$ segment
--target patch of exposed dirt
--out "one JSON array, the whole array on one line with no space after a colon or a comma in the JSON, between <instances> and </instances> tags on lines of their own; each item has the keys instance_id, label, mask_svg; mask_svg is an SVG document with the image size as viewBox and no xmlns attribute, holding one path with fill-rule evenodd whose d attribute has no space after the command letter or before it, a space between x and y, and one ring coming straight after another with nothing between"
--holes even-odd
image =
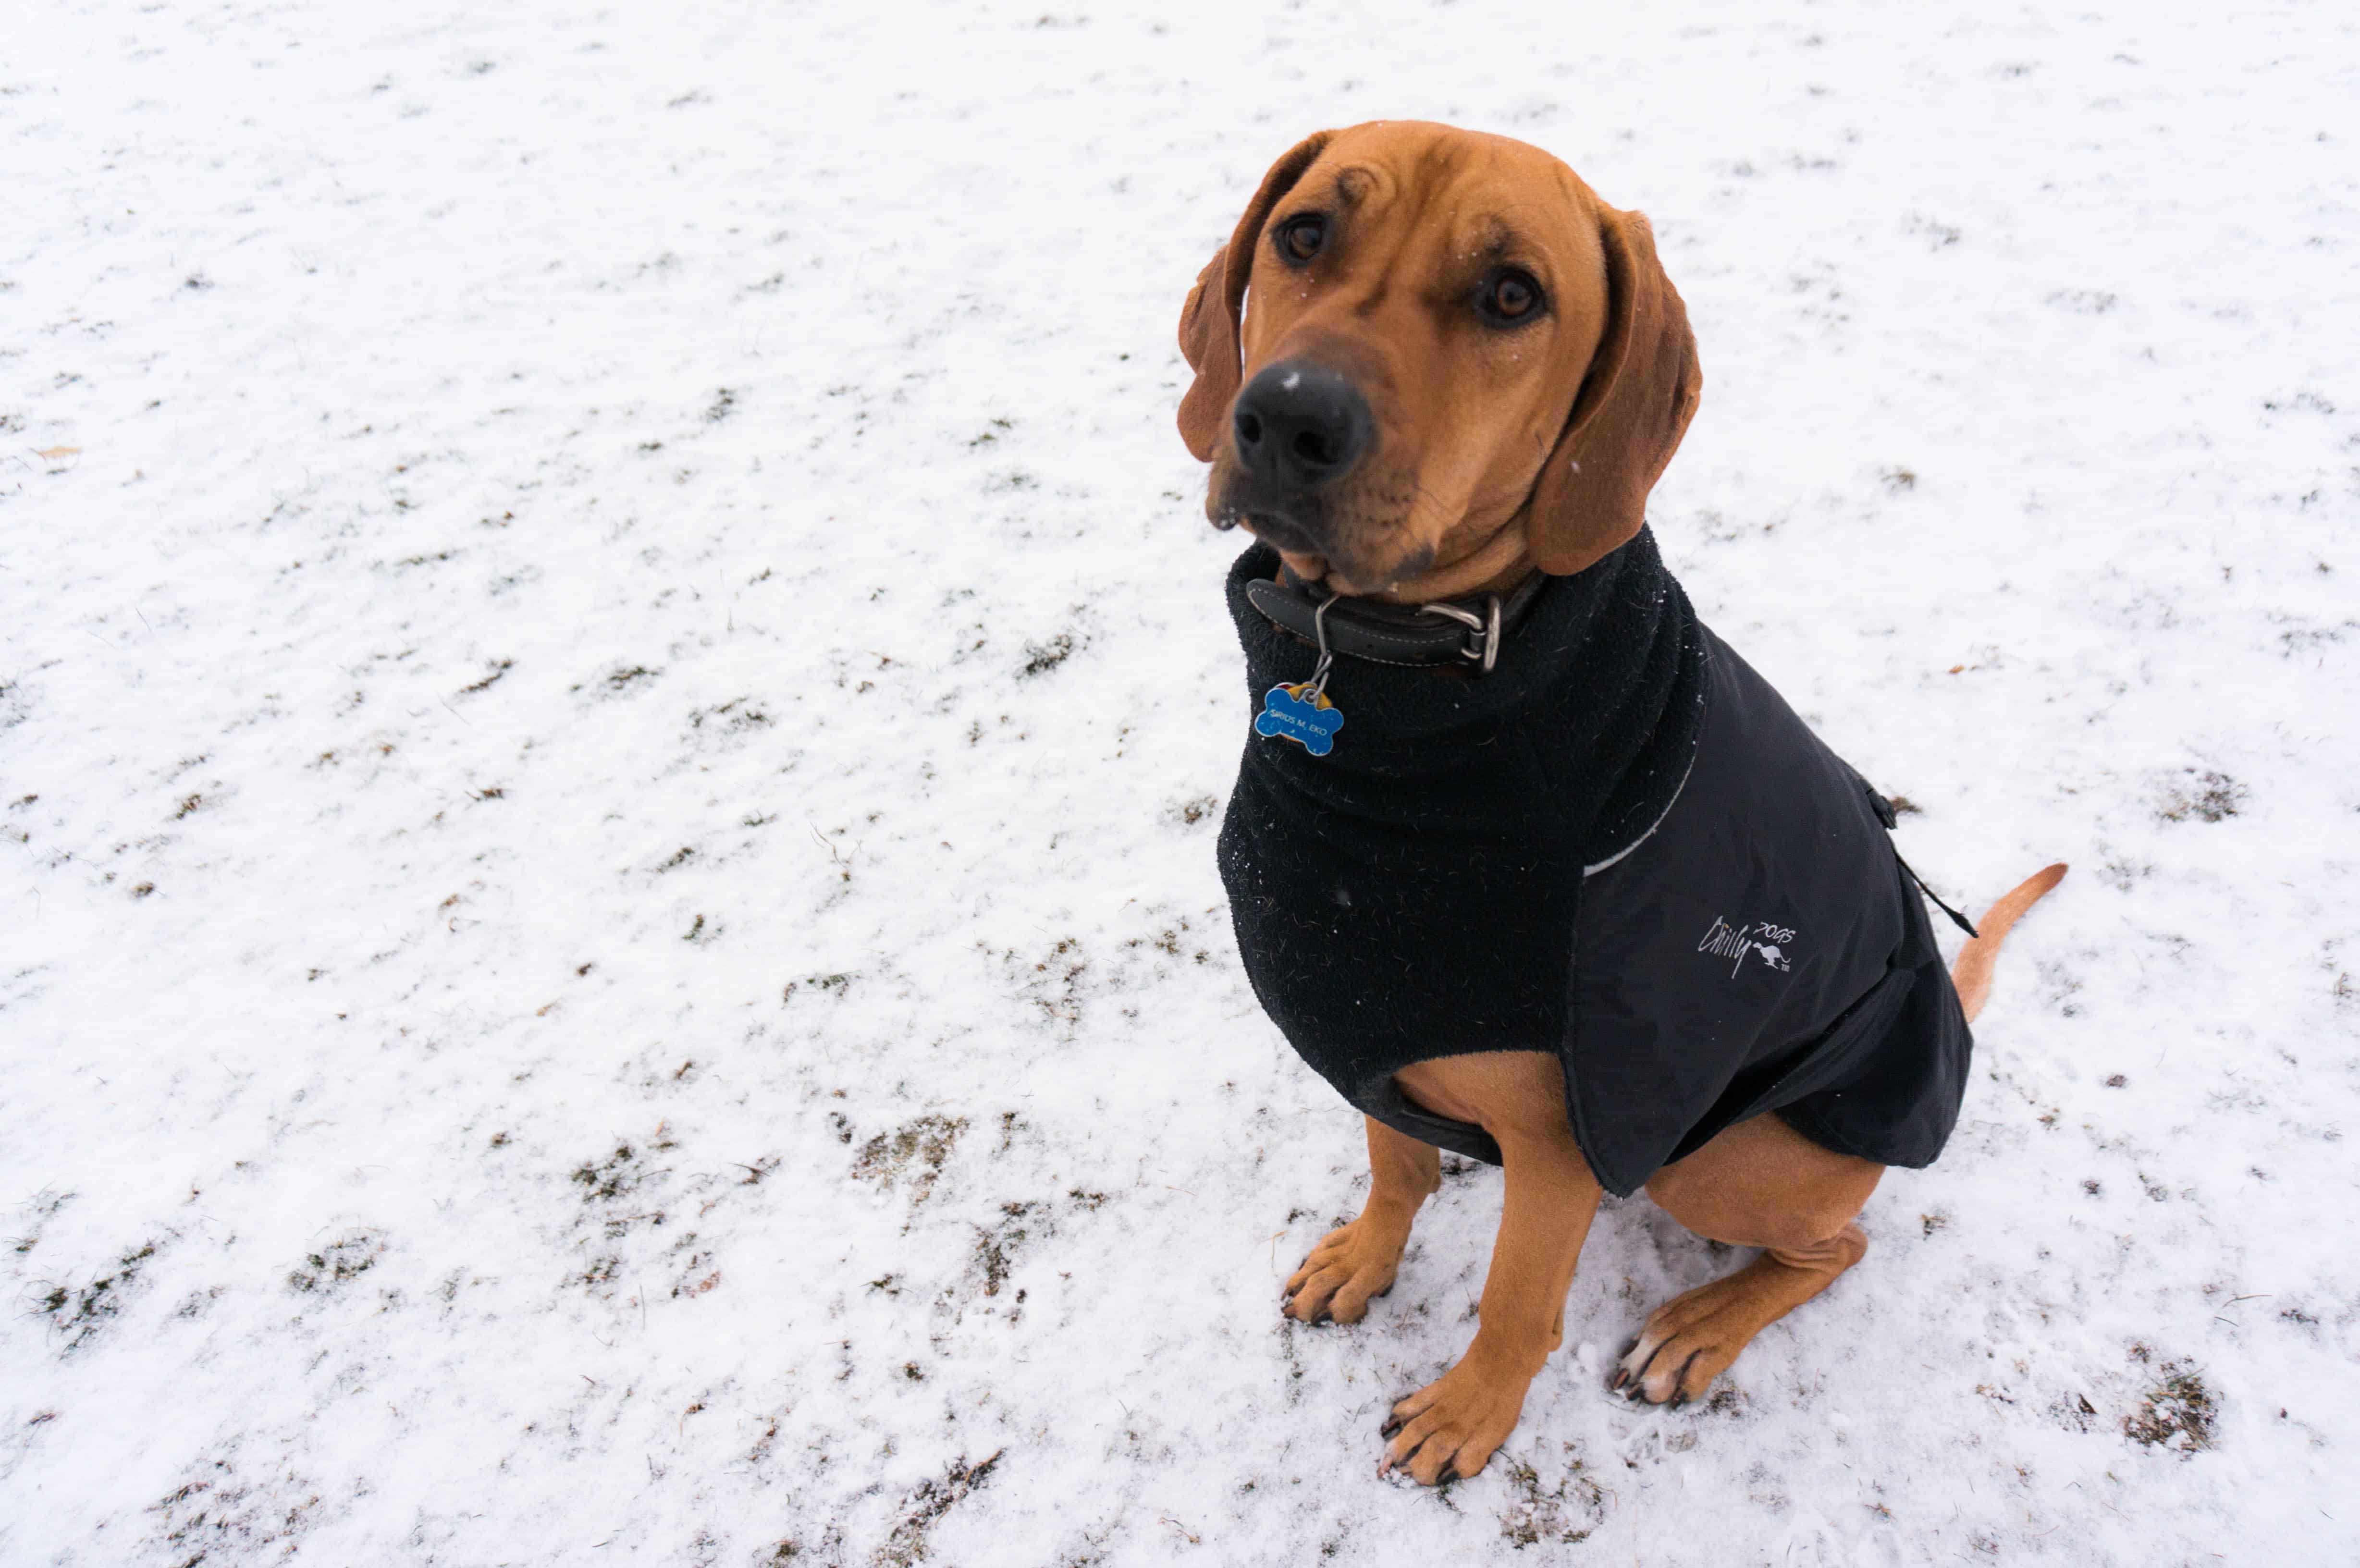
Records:
<instances>
[{"instance_id":1,"label":"patch of exposed dirt","mask_svg":"<svg viewBox=\"0 0 2360 1568\"><path fill-rule=\"evenodd\" d=\"M970 1465L962 1458L953 1464L942 1477L925 1480L903 1499L901 1515L888 1538L871 1557L876 1568L909 1568L929 1557L928 1531L955 1506L988 1479L1006 1450L1002 1449Z\"/></svg>"},{"instance_id":2,"label":"patch of exposed dirt","mask_svg":"<svg viewBox=\"0 0 2360 1568\"><path fill-rule=\"evenodd\" d=\"M364 1229L348 1235L306 1258L305 1266L290 1273L287 1283L298 1292L308 1293L338 1287L369 1270L387 1249L387 1244L377 1233Z\"/></svg>"},{"instance_id":3,"label":"patch of exposed dirt","mask_svg":"<svg viewBox=\"0 0 2360 1568\"><path fill-rule=\"evenodd\" d=\"M2176 822L2192 819L2214 823L2236 815L2248 795L2247 786L2219 771L2185 768L2180 777L2167 787L2157 813L2165 821Z\"/></svg>"},{"instance_id":4,"label":"patch of exposed dirt","mask_svg":"<svg viewBox=\"0 0 2360 1568\"><path fill-rule=\"evenodd\" d=\"M650 1167L650 1159L678 1148L677 1142L667 1136L665 1124L660 1123L646 1142L618 1141L604 1159L586 1161L570 1172L569 1181L582 1189L585 1212L578 1225L595 1227L606 1243L617 1243L639 1227L661 1228L669 1217L658 1196L671 1172L669 1166ZM591 1257L579 1273L568 1277L567 1283L580 1285L603 1297L623 1279L626 1259L615 1252ZM684 1239L683 1246L694 1242L694 1236Z\"/></svg>"},{"instance_id":5,"label":"patch of exposed dirt","mask_svg":"<svg viewBox=\"0 0 2360 1568\"><path fill-rule=\"evenodd\" d=\"M276 1561L295 1557L322 1498L308 1479L290 1471L251 1479L240 1474L234 1456L202 1462L195 1475L148 1508L147 1512L159 1517L156 1529L163 1542L173 1549L170 1560L183 1568L217 1560Z\"/></svg>"},{"instance_id":6,"label":"patch of exposed dirt","mask_svg":"<svg viewBox=\"0 0 2360 1568\"><path fill-rule=\"evenodd\" d=\"M2142 1395L2136 1408L2123 1418L2123 1431L2131 1440L2147 1447L2163 1447L2189 1456L2212 1445L2217 1414L2215 1397L2193 1365L2168 1359L2155 1368L2161 1380Z\"/></svg>"},{"instance_id":7,"label":"patch of exposed dirt","mask_svg":"<svg viewBox=\"0 0 2360 1568\"><path fill-rule=\"evenodd\" d=\"M876 1135L860 1147L851 1172L858 1179L874 1181L890 1188L906 1175L911 1176L911 1200L912 1207L923 1203L937 1181L945 1163L968 1124L966 1118L930 1114L918 1117L891 1132Z\"/></svg>"},{"instance_id":8,"label":"patch of exposed dirt","mask_svg":"<svg viewBox=\"0 0 2360 1568\"><path fill-rule=\"evenodd\" d=\"M1007 1202L1000 1204L1003 1219L995 1228L978 1227L977 1260L985 1279L983 1294L997 1297L1011 1275L1017 1253L1038 1228L1045 1232L1049 1225L1045 1214L1027 1220L1040 1205L1030 1202Z\"/></svg>"},{"instance_id":9,"label":"patch of exposed dirt","mask_svg":"<svg viewBox=\"0 0 2360 1568\"><path fill-rule=\"evenodd\" d=\"M1572 1544L1583 1541L1603 1521L1606 1510L1603 1489L1587 1475L1572 1443L1565 1445L1565 1467L1547 1483L1534 1464L1509 1461L1505 1479L1512 1497L1501 1515L1502 1537L1519 1549L1546 1543Z\"/></svg>"},{"instance_id":10,"label":"patch of exposed dirt","mask_svg":"<svg viewBox=\"0 0 2360 1568\"><path fill-rule=\"evenodd\" d=\"M1040 643L1028 642L1025 646L1027 660L1019 671L1020 677L1037 677L1059 666L1073 655L1078 646L1075 637L1070 632L1061 632Z\"/></svg>"},{"instance_id":11,"label":"patch of exposed dirt","mask_svg":"<svg viewBox=\"0 0 2360 1568\"><path fill-rule=\"evenodd\" d=\"M40 1310L67 1338L64 1354L77 1350L119 1313L122 1302L158 1247L151 1242L121 1255L114 1268L77 1290L61 1285L53 1286L42 1299Z\"/></svg>"},{"instance_id":12,"label":"patch of exposed dirt","mask_svg":"<svg viewBox=\"0 0 2360 1568\"><path fill-rule=\"evenodd\" d=\"M569 1179L585 1188L584 1202L610 1202L627 1195L636 1189L641 1180L640 1155L629 1143L620 1143L604 1162L587 1162L574 1171Z\"/></svg>"}]
</instances>

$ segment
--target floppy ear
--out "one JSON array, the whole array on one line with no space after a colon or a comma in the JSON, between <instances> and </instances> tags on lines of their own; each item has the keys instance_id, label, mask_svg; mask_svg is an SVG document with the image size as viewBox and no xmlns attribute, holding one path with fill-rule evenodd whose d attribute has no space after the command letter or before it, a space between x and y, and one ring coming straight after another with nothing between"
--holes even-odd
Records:
<instances>
[{"instance_id":1,"label":"floppy ear","mask_svg":"<svg viewBox=\"0 0 2360 1568\"><path fill-rule=\"evenodd\" d=\"M1179 343L1196 378L1181 402L1177 422L1185 445L1198 462L1211 461L1240 380L1240 321L1254 253L1269 212L1300 179L1337 133L1321 130L1300 142L1271 167L1225 246L1218 249L1201 272L1185 304L1178 331Z\"/></svg>"},{"instance_id":2,"label":"floppy ear","mask_svg":"<svg viewBox=\"0 0 2360 1568\"><path fill-rule=\"evenodd\" d=\"M1541 571L1557 576L1577 573L1634 537L1644 524L1646 496L1678 447L1700 398L1701 373L1683 302L1661 267L1645 216L1600 204L1600 222L1609 289L1608 322L1567 423L1535 486L1527 529L1528 550Z\"/></svg>"}]
</instances>

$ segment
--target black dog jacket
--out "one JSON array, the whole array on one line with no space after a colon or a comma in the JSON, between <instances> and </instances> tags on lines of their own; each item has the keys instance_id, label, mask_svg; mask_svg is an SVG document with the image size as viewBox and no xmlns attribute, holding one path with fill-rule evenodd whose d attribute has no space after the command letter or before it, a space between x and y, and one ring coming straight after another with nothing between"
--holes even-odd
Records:
<instances>
[{"instance_id":1,"label":"black dog jacket","mask_svg":"<svg viewBox=\"0 0 2360 1568\"><path fill-rule=\"evenodd\" d=\"M1956 1124L1972 1040L1918 896L1886 836L1886 806L1744 662L1702 626L1646 531L1577 576L1552 580L1531 604L1492 674L1478 678L1341 659L1326 690L1345 720L1328 756L1251 730L1220 837L1219 860L1242 960L1262 1006L1298 1052L1354 1105L1413 1138L1497 1164L1501 1150L1481 1128L1429 1115L1402 1096L1391 1074L1413 1062L1498 1049L1555 1051L1563 1063L1569 1125L1601 1186L1623 1196L1732 1123L1771 1109L1823 1147L1894 1166L1930 1164ZM1277 572L1276 552L1257 543L1232 566L1227 588L1256 709L1271 687L1306 680L1317 655L1252 607L1246 585Z\"/></svg>"}]
</instances>

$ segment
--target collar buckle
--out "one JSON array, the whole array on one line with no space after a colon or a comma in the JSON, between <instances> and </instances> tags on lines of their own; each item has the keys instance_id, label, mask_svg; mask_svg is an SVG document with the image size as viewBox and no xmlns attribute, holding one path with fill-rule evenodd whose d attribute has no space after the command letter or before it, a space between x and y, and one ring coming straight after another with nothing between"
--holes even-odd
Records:
<instances>
[{"instance_id":1,"label":"collar buckle","mask_svg":"<svg viewBox=\"0 0 2360 1568\"><path fill-rule=\"evenodd\" d=\"M1486 596L1486 614L1480 615L1457 604L1429 603L1418 606L1423 613L1440 615L1458 622L1469 628L1469 634L1459 652L1463 659L1480 665L1480 673L1490 674L1496 665L1501 640L1503 607L1502 596L1496 593Z\"/></svg>"}]
</instances>

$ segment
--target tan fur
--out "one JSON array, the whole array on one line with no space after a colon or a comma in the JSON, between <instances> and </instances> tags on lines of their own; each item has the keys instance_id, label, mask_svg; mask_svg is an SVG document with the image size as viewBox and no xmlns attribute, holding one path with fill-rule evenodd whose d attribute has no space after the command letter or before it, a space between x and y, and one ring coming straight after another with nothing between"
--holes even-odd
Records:
<instances>
[{"instance_id":1,"label":"tan fur","mask_svg":"<svg viewBox=\"0 0 2360 1568\"><path fill-rule=\"evenodd\" d=\"M2044 868L1998 899L1977 924L1978 935L1966 943L1953 964L1952 977L1965 1016L1971 1023L1979 1015L1987 997L2000 945L2017 920L2064 878L2069 866L2060 862Z\"/></svg>"},{"instance_id":2,"label":"tan fur","mask_svg":"<svg viewBox=\"0 0 2360 1568\"><path fill-rule=\"evenodd\" d=\"M1329 557L1284 555L1296 574L1345 593L1413 603L1509 588L1534 572L1577 572L1637 534L1647 497L1697 408L1702 377L1682 302L1659 264L1645 218L1609 207L1563 163L1524 144L1424 123L1383 122L1311 136L1277 159L1186 299L1178 337L1195 376L1179 414L1189 451L1213 464L1207 511L1223 521L1225 489L1238 472L1229 418L1239 390L1261 365L1298 357L1346 373L1367 399L1377 432L1369 459L1338 483ZM1479 1472L1516 1423L1531 1378L1564 1337L1563 1307L1601 1192L1566 1121L1561 1065L1544 1052L1482 1052L1420 1063L1395 1075L1405 1094L1437 1114L1481 1126L1500 1143L1505 1170L1503 1210L1472 1344L1446 1376L1394 1405L1382 1464L1428 1483ZM1697 1398L1761 1328L1825 1289L1866 1251L1856 1219L1884 1168L1813 1145L1772 1114L1731 1127L1647 1184L1653 1200L1699 1236L1764 1251L1744 1268L1657 1309L1616 1371L1615 1386L1657 1404ZM1360 1216L1324 1238L1285 1284L1282 1312L1301 1322L1356 1323L1391 1288L1418 1208L1439 1187L1439 1151L1370 1119L1371 1194ZM1999 901L1958 961L1956 982L1970 1018L1981 1008L2006 930L2065 870L2053 866ZM1505 333L1474 321L1469 302L1484 270L1503 264L1530 271L1548 299L1547 315ZM1338 238L1307 265L1290 267L1268 239L1298 215L1328 217Z\"/></svg>"},{"instance_id":3,"label":"tan fur","mask_svg":"<svg viewBox=\"0 0 2360 1568\"><path fill-rule=\"evenodd\" d=\"M1345 592L1411 604L1514 584L1534 569L1576 572L1637 534L1648 492L1677 448L1700 397L1701 376L1683 304L1658 262L1645 218L1610 207L1558 159L1520 142L1418 122L1380 122L1308 136L1273 165L1228 241L1206 265L1182 311L1179 342L1196 376L1180 406L1179 427L1191 453L1213 463L1207 508L1218 518L1237 467L1228 420L1238 388L1266 363L1304 356L1349 373L1369 400L1377 430L1374 458L1344 482L1333 505L1349 521L1332 558L1286 554L1297 574ZM1549 299L1546 315L1509 333L1481 326L1467 305L1479 277L1502 262L1531 271ZM1293 217L1328 213L1339 231L1330 254L1298 270L1275 258L1267 237Z\"/></svg>"}]
</instances>

